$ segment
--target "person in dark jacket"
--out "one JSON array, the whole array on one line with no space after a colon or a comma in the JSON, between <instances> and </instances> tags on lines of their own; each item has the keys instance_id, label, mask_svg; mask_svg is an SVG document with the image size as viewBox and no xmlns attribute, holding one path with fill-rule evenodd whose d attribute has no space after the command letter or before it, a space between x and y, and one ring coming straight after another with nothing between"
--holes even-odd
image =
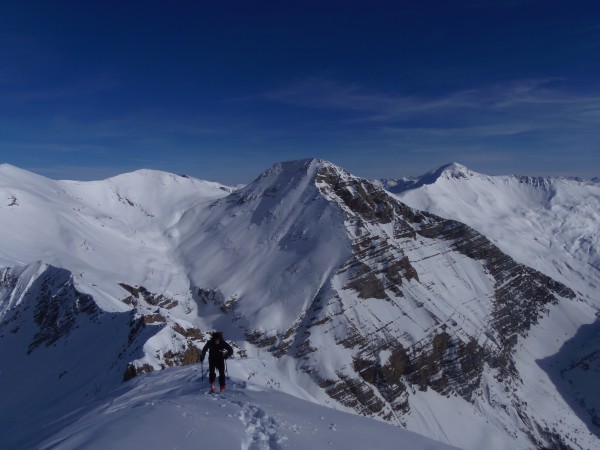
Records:
<instances>
[{"instance_id":1,"label":"person in dark jacket","mask_svg":"<svg viewBox=\"0 0 600 450\"><path fill-rule=\"evenodd\" d=\"M225 360L232 356L233 352L232 348L223 338L223 332L214 332L211 339L205 344L202 351L200 361L203 362L208 351L209 369L209 379L211 386L211 392L216 392L215 384L216 376L215 369L217 369L219 373L219 378L220 390L222 393L225 389Z\"/></svg>"}]
</instances>

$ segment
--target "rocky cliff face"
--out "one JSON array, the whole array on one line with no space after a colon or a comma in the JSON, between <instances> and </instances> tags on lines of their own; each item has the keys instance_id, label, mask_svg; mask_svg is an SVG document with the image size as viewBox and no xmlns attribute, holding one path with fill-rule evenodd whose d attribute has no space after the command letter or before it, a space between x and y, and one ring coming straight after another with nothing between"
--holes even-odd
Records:
<instances>
[{"instance_id":1,"label":"rocky cliff face","mask_svg":"<svg viewBox=\"0 0 600 450\"><path fill-rule=\"evenodd\" d=\"M169 316L168 311L177 306L177 302L161 294L151 293L142 286L133 287L121 282L122 289L129 294L122 299L123 303L134 307L131 311L120 313L109 313L100 309L91 296L78 291L73 282L72 274L66 270L40 263L29 266L3 269L0 273L0 304L2 308L0 327L0 344L14 352L26 346L26 353L12 360L16 373L28 365L28 356L46 359L43 348L52 348L56 356L57 366L64 365L65 360L69 361L68 365L89 365L91 361L99 360L104 365L101 372L91 376L101 378L106 369L110 370L113 384L122 380L126 381L137 375L172 366L199 363L201 350L207 338L199 329ZM160 334L169 336L170 346L148 356L143 348ZM106 352L101 349L101 358L97 356L98 346L87 341L90 336L102 347L110 347L114 351ZM68 367L62 366L60 378L70 373ZM74 345L78 351L71 354Z\"/></svg>"},{"instance_id":2,"label":"rocky cliff face","mask_svg":"<svg viewBox=\"0 0 600 450\"><path fill-rule=\"evenodd\" d=\"M44 348L65 346L83 330L101 330L108 320L117 322L120 332L126 331L127 339L122 342L123 351L115 355L115 359L122 359L123 354L133 354L141 348L131 348L139 334L142 341L149 337L148 333L140 333L145 322L129 312L123 313L107 313L98 307L92 296L80 292L74 284L72 275L69 271L42 263L36 263L28 266L3 269L0 275L0 303L3 307L0 326L3 338L11 337L27 343L26 354L30 355L39 352Z\"/></svg>"}]
</instances>

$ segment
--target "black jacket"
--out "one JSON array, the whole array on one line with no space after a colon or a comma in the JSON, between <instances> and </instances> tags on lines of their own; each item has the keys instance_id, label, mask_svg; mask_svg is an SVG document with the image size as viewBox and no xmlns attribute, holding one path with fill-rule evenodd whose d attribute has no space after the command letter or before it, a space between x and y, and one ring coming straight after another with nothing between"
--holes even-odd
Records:
<instances>
[{"instance_id":1,"label":"black jacket","mask_svg":"<svg viewBox=\"0 0 600 450\"><path fill-rule=\"evenodd\" d=\"M209 361L217 363L223 361L228 358L233 354L233 348L223 339L221 339L218 345L212 337L205 345L202 351L201 356L201 360L203 361L207 352L208 352L209 356Z\"/></svg>"}]
</instances>

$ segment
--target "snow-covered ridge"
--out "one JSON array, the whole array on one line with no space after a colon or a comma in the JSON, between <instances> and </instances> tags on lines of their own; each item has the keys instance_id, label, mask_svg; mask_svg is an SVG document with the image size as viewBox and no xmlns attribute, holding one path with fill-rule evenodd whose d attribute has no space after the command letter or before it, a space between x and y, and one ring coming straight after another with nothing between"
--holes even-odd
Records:
<instances>
[{"instance_id":1,"label":"snow-covered ridge","mask_svg":"<svg viewBox=\"0 0 600 450\"><path fill-rule=\"evenodd\" d=\"M171 290L171 280L178 277L179 271L172 258L172 250L177 244L177 231L170 231L185 211L204 206L217 199L228 195L231 190L217 183L213 183L156 171L142 170L101 181L83 182L51 180L4 164L0 169L0 227L3 231L3 245L0 254L0 266L12 267L17 264L26 264L39 260L72 271L80 288L93 295L102 308L108 310L122 310L121 298L124 292L116 283L141 284L156 291Z\"/></svg>"},{"instance_id":2,"label":"snow-covered ridge","mask_svg":"<svg viewBox=\"0 0 600 450\"><path fill-rule=\"evenodd\" d=\"M78 412L71 425L42 441L39 448L46 449L59 447L64 450L81 448L105 450L129 448L162 449L166 447L182 449L212 448L231 449L272 449L291 448L299 450L312 450L320 448L350 449L357 448L397 449L399 445L414 450L444 450L454 448L407 431L378 422L321 406L246 381L240 377L247 367L238 368L238 361L232 361L229 368L233 374L228 391L223 395L212 396L206 394L207 382L197 367L180 368L134 380L128 388L118 390L113 396L97 401ZM31 443L41 442L32 436Z\"/></svg>"},{"instance_id":3,"label":"snow-covered ridge","mask_svg":"<svg viewBox=\"0 0 600 450\"><path fill-rule=\"evenodd\" d=\"M573 183L592 184L597 184L599 179L598 177L587 180L577 177L550 177L519 175L492 176L476 172L461 164L454 162L439 167L417 177L406 177L394 179L383 179L375 180L374 183L393 193L397 194L425 186L434 184L439 181L455 179L465 182L469 180L476 179L491 181L498 180L512 180L525 185L529 185L539 188L550 190L554 185L562 183L569 184Z\"/></svg>"}]
</instances>

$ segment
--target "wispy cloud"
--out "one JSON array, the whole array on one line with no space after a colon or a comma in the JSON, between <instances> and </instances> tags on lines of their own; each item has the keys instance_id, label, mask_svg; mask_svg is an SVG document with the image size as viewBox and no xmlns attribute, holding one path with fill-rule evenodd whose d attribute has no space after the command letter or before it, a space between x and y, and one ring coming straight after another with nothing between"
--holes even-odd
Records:
<instances>
[{"instance_id":1,"label":"wispy cloud","mask_svg":"<svg viewBox=\"0 0 600 450\"><path fill-rule=\"evenodd\" d=\"M370 123L387 133L394 128L404 130L411 129L418 133L429 133L433 135L447 135L459 132L467 132L479 136L507 135L547 129L567 128L578 129L600 125L600 92L583 94L561 88L561 79L542 79L524 80L456 91L434 97L375 91L356 85L347 85L327 79L310 78L280 89L263 94L263 99L300 107L353 113L352 121L356 123Z\"/></svg>"}]
</instances>

